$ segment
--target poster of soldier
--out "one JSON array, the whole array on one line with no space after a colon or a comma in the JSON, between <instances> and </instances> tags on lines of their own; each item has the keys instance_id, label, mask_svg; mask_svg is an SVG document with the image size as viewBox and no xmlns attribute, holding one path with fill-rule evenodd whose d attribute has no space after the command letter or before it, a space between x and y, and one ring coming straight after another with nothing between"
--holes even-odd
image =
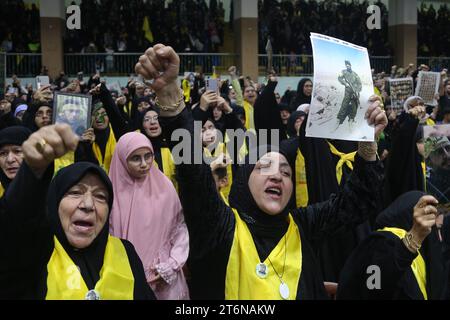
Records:
<instances>
[{"instance_id":1,"label":"poster of soldier","mask_svg":"<svg viewBox=\"0 0 450 320\"><path fill-rule=\"evenodd\" d=\"M438 92L440 83L440 73L436 72L430 72L420 71L418 77L415 95L421 97L426 105L436 106L438 103L435 97Z\"/></svg>"},{"instance_id":2,"label":"poster of soldier","mask_svg":"<svg viewBox=\"0 0 450 320\"><path fill-rule=\"evenodd\" d=\"M438 210L441 213L448 213L450 206L450 139L450 125L446 125L428 126L424 126L424 137L423 142L424 146L423 151L425 160L427 177L426 180L426 187L427 193L434 196L439 201Z\"/></svg>"},{"instance_id":3,"label":"poster of soldier","mask_svg":"<svg viewBox=\"0 0 450 320\"><path fill-rule=\"evenodd\" d=\"M413 95L413 81L412 77L406 77L408 78L403 78L389 79L389 83L391 96L391 107L396 110L403 109L403 106L406 99Z\"/></svg>"},{"instance_id":4,"label":"poster of soldier","mask_svg":"<svg viewBox=\"0 0 450 320\"><path fill-rule=\"evenodd\" d=\"M374 94L370 63L367 49L338 39L315 33L311 33L314 62L314 76L313 97L311 103L306 132L306 136L356 141L374 141L374 128L369 126L364 116L367 110L369 97Z\"/></svg>"}]
</instances>

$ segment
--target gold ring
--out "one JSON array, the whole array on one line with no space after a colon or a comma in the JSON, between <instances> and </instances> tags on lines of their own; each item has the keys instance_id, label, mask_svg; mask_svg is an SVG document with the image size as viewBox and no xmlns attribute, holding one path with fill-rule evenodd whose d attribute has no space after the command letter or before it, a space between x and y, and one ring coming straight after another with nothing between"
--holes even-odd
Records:
<instances>
[{"instance_id":1,"label":"gold ring","mask_svg":"<svg viewBox=\"0 0 450 320\"><path fill-rule=\"evenodd\" d=\"M46 140L42 138L42 139L35 144L35 146L38 152L42 154L43 154L45 146L46 146L47 142Z\"/></svg>"}]
</instances>

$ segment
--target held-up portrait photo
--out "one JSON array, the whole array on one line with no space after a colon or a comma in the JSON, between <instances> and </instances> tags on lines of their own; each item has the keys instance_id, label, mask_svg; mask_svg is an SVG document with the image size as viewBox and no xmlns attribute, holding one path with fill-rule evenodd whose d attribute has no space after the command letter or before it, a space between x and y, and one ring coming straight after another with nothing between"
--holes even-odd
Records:
<instances>
[{"instance_id":1,"label":"held-up portrait photo","mask_svg":"<svg viewBox=\"0 0 450 320\"><path fill-rule=\"evenodd\" d=\"M87 95L72 94L56 92L54 99L54 110L53 123L65 123L70 125L74 133L80 136L90 127L90 118L92 97Z\"/></svg>"}]
</instances>

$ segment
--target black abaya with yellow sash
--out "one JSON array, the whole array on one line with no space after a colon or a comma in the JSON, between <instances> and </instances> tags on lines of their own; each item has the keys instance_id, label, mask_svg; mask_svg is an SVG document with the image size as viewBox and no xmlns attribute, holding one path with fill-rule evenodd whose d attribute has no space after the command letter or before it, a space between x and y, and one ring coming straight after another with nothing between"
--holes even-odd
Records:
<instances>
[{"instance_id":1,"label":"black abaya with yellow sash","mask_svg":"<svg viewBox=\"0 0 450 320\"><path fill-rule=\"evenodd\" d=\"M88 248L80 250L76 250L71 247L66 238L59 219L58 209L60 201L70 187L77 183L86 173L91 172L97 175L108 189L110 196L108 200L110 209L112 205L112 186L104 171L99 167L89 163L81 162L61 170L50 184L53 173L52 167L48 169L43 178L37 179L24 162L2 201L3 209L1 219L7 232L8 246L2 249L2 263L0 267L0 297L6 299L36 299L55 298L55 283L65 283L70 279L65 279L63 273L51 273L53 278L57 277L61 281L51 282L49 270L53 270L52 263L55 259L56 242L60 244L59 248L69 256L69 262L73 262L73 270L80 273L88 291L98 287L96 283L105 282L106 265L108 258L104 260L105 250L110 244L108 219L100 233ZM114 246L121 249L128 259L122 259L120 265L128 266L128 275L132 277L133 283L127 296L136 299L154 299L154 295L147 283L142 264L132 244L127 241L117 239ZM106 281L110 284L110 288L114 290L114 282ZM107 264L114 269L114 264Z\"/></svg>"},{"instance_id":2,"label":"black abaya with yellow sash","mask_svg":"<svg viewBox=\"0 0 450 320\"><path fill-rule=\"evenodd\" d=\"M382 169L377 162L366 162L357 156L355 163L355 168L349 180L338 194L333 196L327 201L304 208L295 209L291 211L287 208L280 215L270 216L260 211L249 192L248 179L254 166L245 165L237 171L230 197L230 205L235 209L250 231L259 258L263 261L268 257L286 233L289 227L287 218L290 213L298 229L301 242L302 266L296 292L291 292L290 299L323 299L327 298L315 256L316 245L325 237L344 230L367 219L368 215L375 214L379 199L378 192L382 178ZM191 297L195 299L224 299L226 290L225 286L230 257L236 230L236 219L232 210L220 197L216 190L210 167L205 164L181 164L177 166L180 195L190 236L190 248L189 267L192 276L191 287ZM168 118L165 127L169 136L172 130L182 127L194 132L190 111L184 110L175 118ZM255 267L245 271L254 273ZM278 292L278 286L272 289ZM269 272L276 272L269 267Z\"/></svg>"},{"instance_id":3,"label":"black abaya with yellow sash","mask_svg":"<svg viewBox=\"0 0 450 320\"><path fill-rule=\"evenodd\" d=\"M376 221L377 231L373 233L358 246L347 261L340 278L337 295L337 299L360 299L367 300L371 299L394 300L432 300L443 299L448 289L444 287L448 279L448 269L446 273L442 245L439 240L436 227L431 232L424 241L418 253L413 253L408 250L401 239L412 228L414 207L425 193L418 191L413 191L404 194L397 199L379 215ZM368 278L373 275L373 271L368 272L367 268L374 265L380 268L379 289L371 289L367 286Z\"/></svg>"}]
</instances>

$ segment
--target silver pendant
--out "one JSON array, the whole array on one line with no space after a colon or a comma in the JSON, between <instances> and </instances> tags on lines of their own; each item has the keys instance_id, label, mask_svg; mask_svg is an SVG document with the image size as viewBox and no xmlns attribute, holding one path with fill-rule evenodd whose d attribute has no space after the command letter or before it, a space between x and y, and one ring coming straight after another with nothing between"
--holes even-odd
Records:
<instances>
[{"instance_id":1,"label":"silver pendant","mask_svg":"<svg viewBox=\"0 0 450 320\"><path fill-rule=\"evenodd\" d=\"M95 290L91 290L86 293L85 300L100 300L100 294Z\"/></svg>"},{"instance_id":2,"label":"silver pendant","mask_svg":"<svg viewBox=\"0 0 450 320\"><path fill-rule=\"evenodd\" d=\"M267 277L268 273L268 268L266 264L264 263L260 263L256 265L256 273L259 278L263 279Z\"/></svg>"},{"instance_id":3,"label":"silver pendant","mask_svg":"<svg viewBox=\"0 0 450 320\"><path fill-rule=\"evenodd\" d=\"M288 300L289 298L290 292L289 288L286 283L282 282L281 283L279 287L279 291L281 296L284 300Z\"/></svg>"}]
</instances>

